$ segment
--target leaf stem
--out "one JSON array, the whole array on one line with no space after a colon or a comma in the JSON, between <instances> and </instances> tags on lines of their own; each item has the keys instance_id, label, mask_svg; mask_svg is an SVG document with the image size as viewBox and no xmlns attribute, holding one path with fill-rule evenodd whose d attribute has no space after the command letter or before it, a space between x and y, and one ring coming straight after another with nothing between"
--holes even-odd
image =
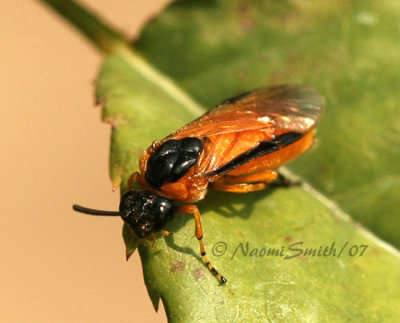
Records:
<instances>
[{"instance_id":1,"label":"leaf stem","mask_svg":"<svg viewBox=\"0 0 400 323\"><path fill-rule=\"evenodd\" d=\"M120 45L128 45L123 34L113 28L108 24L106 24L103 20L93 13L87 8L73 0L39 0L52 8L88 38L92 44L103 52L110 54L115 52L117 48L122 46Z\"/></svg>"}]
</instances>

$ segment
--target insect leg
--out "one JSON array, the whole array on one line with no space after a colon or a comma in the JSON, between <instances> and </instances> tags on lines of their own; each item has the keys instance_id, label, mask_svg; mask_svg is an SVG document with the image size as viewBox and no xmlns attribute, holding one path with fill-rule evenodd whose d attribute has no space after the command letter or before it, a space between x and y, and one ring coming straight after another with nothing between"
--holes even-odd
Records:
<instances>
[{"instance_id":1,"label":"insect leg","mask_svg":"<svg viewBox=\"0 0 400 323\"><path fill-rule=\"evenodd\" d=\"M297 180L293 181L287 178L283 175L280 173L279 172L278 177L276 182L276 185L286 187L297 186L301 185L301 181Z\"/></svg>"},{"instance_id":2,"label":"insect leg","mask_svg":"<svg viewBox=\"0 0 400 323\"><path fill-rule=\"evenodd\" d=\"M165 236L173 235L173 232L168 231L164 230L161 230L160 233Z\"/></svg>"},{"instance_id":3,"label":"insect leg","mask_svg":"<svg viewBox=\"0 0 400 323\"><path fill-rule=\"evenodd\" d=\"M236 193L245 193L253 191L257 191L266 188L267 184L272 182L278 178L278 172L275 170L265 170L267 171L247 175L235 176L231 176L227 175L216 181L212 183L212 187L217 190L226 191Z\"/></svg>"},{"instance_id":4,"label":"insect leg","mask_svg":"<svg viewBox=\"0 0 400 323\"><path fill-rule=\"evenodd\" d=\"M280 174L275 170L267 170L265 171L251 174L247 175L233 176L227 175L216 181L218 183L230 184L241 183L264 183L268 184L274 181L278 178Z\"/></svg>"},{"instance_id":5,"label":"insect leg","mask_svg":"<svg viewBox=\"0 0 400 323\"><path fill-rule=\"evenodd\" d=\"M128 191L132 190L134 185L134 182L138 183L142 188L145 188L147 184L143 183L142 177L139 172L134 172L129 178L127 183L127 187Z\"/></svg>"},{"instance_id":6,"label":"insect leg","mask_svg":"<svg viewBox=\"0 0 400 323\"><path fill-rule=\"evenodd\" d=\"M214 183L213 182L212 187L217 190L235 193L246 193L254 191L257 191L265 189L267 185L265 183L249 184L244 183L230 184L224 184Z\"/></svg>"},{"instance_id":7,"label":"insect leg","mask_svg":"<svg viewBox=\"0 0 400 323\"><path fill-rule=\"evenodd\" d=\"M181 213L193 214L193 215L195 219L195 235L199 242L201 255L206 265L213 274L218 277L222 284L226 282L227 281L225 277L218 272L215 268L210 262L206 254L206 253L203 241L203 235L201 218L200 213L196 205L185 205L178 208L177 211Z\"/></svg>"}]
</instances>

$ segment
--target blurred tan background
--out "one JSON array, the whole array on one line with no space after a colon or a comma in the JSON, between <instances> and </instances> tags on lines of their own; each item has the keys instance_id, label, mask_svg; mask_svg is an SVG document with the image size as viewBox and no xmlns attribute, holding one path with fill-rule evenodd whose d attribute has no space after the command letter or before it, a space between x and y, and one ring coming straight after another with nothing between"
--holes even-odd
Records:
<instances>
[{"instance_id":1,"label":"blurred tan background","mask_svg":"<svg viewBox=\"0 0 400 323\"><path fill-rule=\"evenodd\" d=\"M1 111L0 166L0 322L165 322L166 318L162 306L158 314L154 312L143 282L140 260L136 254L126 263L121 233L122 221L116 218L96 218L75 213L70 209L73 203L104 209L117 209L119 201L119 192L112 193L108 173L109 126L100 122L100 109L93 106L93 83L102 58L78 33L42 4L33 0L0 0L0 107ZM164 6L168 0L141 1L137 0L88 0L83 1L131 36L136 36L144 22Z\"/></svg>"}]
</instances>

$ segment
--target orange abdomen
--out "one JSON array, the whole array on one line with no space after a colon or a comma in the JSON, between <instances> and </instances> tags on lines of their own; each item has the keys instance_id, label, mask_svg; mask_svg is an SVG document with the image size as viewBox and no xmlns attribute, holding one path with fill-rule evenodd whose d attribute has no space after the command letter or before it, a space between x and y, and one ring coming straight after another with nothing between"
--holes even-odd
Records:
<instances>
[{"instance_id":1,"label":"orange abdomen","mask_svg":"<svg viewBox=\"0 0 400 323\"><path fill-rule=\"evenodd\" d=\"M313 139L315 134L315 130L312 130L306 134L299 140L289 145L274 152L253 160L229 172L224 175L237 176L250 174L259 172L270 169L275 169L290 161L294 159L301 154L309 149L313 142Z\"/></svg>"}]
</instances>

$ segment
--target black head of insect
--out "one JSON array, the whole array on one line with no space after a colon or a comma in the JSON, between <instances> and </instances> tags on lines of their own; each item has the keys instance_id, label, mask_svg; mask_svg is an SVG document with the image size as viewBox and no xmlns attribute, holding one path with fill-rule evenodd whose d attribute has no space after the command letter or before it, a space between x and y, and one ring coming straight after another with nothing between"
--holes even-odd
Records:
<instances>
[{"instance_id":1,"label":"black head of insect","mask_svg":"<svg viewBox=\"0 0 400 323\"><path fill-rule=\"evenodd\" d=\"M76 211L92 215L109 216L120 216L131 228L139 238L147 238L152 234L160 231L172 218L175 211L175 208L170 200L155 194L145 191L132 190L125 193L122 197L120 202L119 211L103 211L85 208L78 205L73 205L73 209Z\"/></svg>"}]
</instances>

